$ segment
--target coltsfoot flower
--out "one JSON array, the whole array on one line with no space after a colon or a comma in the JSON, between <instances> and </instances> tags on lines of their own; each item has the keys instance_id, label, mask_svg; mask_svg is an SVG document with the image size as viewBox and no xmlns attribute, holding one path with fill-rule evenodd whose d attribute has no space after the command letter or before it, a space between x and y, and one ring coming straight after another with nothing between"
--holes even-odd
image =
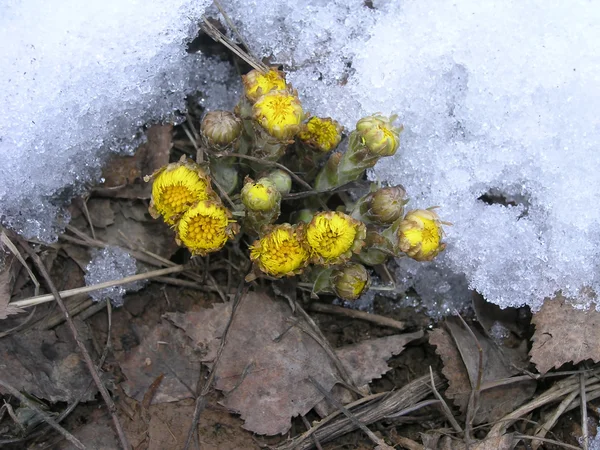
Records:
<instances>
[{"instance_id":1,"label":"coltsfoot flower","mask_svg":"<svg viewBox=\"0 0 600 450\"><path fill-rule=\"evenodd\" d=\"M343 128L338 122L330 118L311 117L306 124L302 124L298 137L300 140L310 147L320 152L326 153L331 151L337 147L341 140Z\"/></svg>"},{"instance_id":2,"label":"coltsfoot flower","mask_svg":"<svg viewBox=\"0 0 600 450\"><path fill-rule=\"evenodd\" d=\"M286 90L286 83L284 73L272 67L268 72L265 73L258 70L252 70L247 74L242 76L242 80L246 97L253 102L257 100L261 96L272 91Z\"/></svg>"},{"instance_id":3,"label":"coltsfoot flower","mask_svg":"<svg viewBox=\"0 0 600 450\"><path fill-rule=\"evenodd\" d=\"M224 246L228 239L233 238L237 232L239 227L231 218L230 211L217 201L205 200L199 202L188 210L181 218L176 228L178 243L185 245L193 254L203 256L209 253L218 251Z\"/></svg>"},{"instance_id":4,"label":"coltsfoot flower","mask_svg":"<svg viewBox=\"0 0 600 450\"><path fill-rule=\"evenodd\" d=\"M419 209L408 212L403 220L399 222L398 231L398 241L399 249L408 256L418 261L430 261L443 251L446 245L441 242L443 235L442 223L437 214L430 209L424 210Z\"/></svg>"},{"instance_id":5,"label":"coltsfoot flower","mask_svg":"<svg viewBox=\"0 0 600 450\"><path fill-rule=\"evenodd\" d=\"M198 201L209 199L213 195L210 186L210 180L201 167L189 160L183 159L179 162L170 164L160 169L153 175L145 178L145 181L153 180L151 201L149 211L154 218L162 216L165 222L170 225L175 224L179 216Z\"/></svg>"},{"instance_id":6,"label":"coltsfoot flower","mask_svg":"<svg viewBox=\"0 0 600 450\"><path fill-rule=\"evenodd\" d=\"M233 113L229 111L216 110L208 112L204 117L201 123L201 133L207 146L218 149L223 149L234 145L242 134L243 128L243 124L241 119Z\"/></svg>"},{"instance_id":7,"label":"coltsfoot flower","mask_svg":"<svg viewBox=\"0 0 600 450\"><path fill-rule=\"evenodd\" d=\"M392 122L396 119L395 115L389 118L377 114L360 119L357 123L356 129L351 136L351 146L353 141L358 140L367 147L370 152L379 156L391 156L395 154L399 146L399 135L403 128L394 126Z\"/></svg>"},{"instance_id":8,"label":"coltsfoot flower","mask_svg":"<svg viewBox=\"0 0 600 450\"><path fill-rule=\"evenodd\" d=\"M282 224L275 226L266 234L260 239L254 242L250 249L250 259L255 262L259 269L263 272L274 277L292 276L301 272L304 267L308 264L309 258L309 251L305 241L302 227L297 225L293 226L289 224Z\"/></svg>"},{"instance_id":9,"label":"coltsfoot flower","mask_svg":"<svg viewBox=\"0 0 600 450\"><path fill-rule=\"evenodd\" d=\"M353 252L358 253L364 244L364 239L366 235L366 228L364 224L346 214L339 212L318 212L306 228L306 239L314 254L314 262L318 264L338 264L347 261L351 256Z\"/></svg>"},{"instance_id":10,"label":"coltsfoot flower","mask_svg":"<svg viewBox=\"0 0 600 450\"><path fill-rule=\"evenodd\" d=\"M302 121L304 117L302 106L296 94L286 91L271 91L260 97L253 106L253 116L257 123L270 135L282 141L290 141L298 132Z\"/></svg>"},{"instance_id":11,"label":"coltsfoot flower","mask_svg":"<svg viewBox=\"0 0 600 450\"><path fill-rule=\"evenodd\" d=\"M334 293L340 298L344 300L351 301L358 299L368 288L370 284L370 277L366 269L362 264L354 263L349 263L334 270L331 275L331 283Z\"/></svg>"},{"instance_id":12,"label":"coltsfoot flower","mask_svg":"<svg viewBox=\"0 0 600 450\"><path fill-rule=\"evenodd\" d=\"M279 210L279 206L281 199L281 195L274 184L270 179L265 177L255 182L248 179L241 191L241 200L248 210L259 211L263 212L270 211L276 208Z\"/></svg>"}]
</instances>

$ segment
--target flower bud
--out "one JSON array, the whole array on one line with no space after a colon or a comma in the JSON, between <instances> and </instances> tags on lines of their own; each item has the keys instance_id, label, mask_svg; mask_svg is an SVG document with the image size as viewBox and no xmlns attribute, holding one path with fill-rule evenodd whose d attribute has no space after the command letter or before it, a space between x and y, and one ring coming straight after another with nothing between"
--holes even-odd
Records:
<instances>
[{"instance_id":1,"label":"flower bud","mask_svg":"<svg viewBox=\"0 0 600 450\"><path fill-rule=\"evenodd\" d=\"M306 145L320 152L325 153L329 152L337 147L341 140L343 128L338 122L330 118L311 117L308 122L302 125L297 137Z\"/></svg>"},{"instance_id":2,"label":"flower bud","mask_svg":"<svg viewBox=\"0 0 600 450\"><path fill-rule=\"evenodd\" d=\"M331 275L331 283L335 294L340 298L344 300L351 301L358 299L368 288L370 284L370 277L365 267L361 264L354 263L350 263L334 270Z\"/></svg>"},{"instance_id":3,"label":"flower bud","mask_svg":"<svg viewBox=\"0 0 600 450\"><path fill-rule=\"evenodd\" d=\"M281 169L277 169L270 172L267 177L275 186L281 195L286 195L290 193L292 185L292 181L291 177L288 172Z\"/></svg>"},{"instance_id":4,"label":"flower bud","mask_svg":"<svg viewBox=\"0 0 600 450\"><path fill-rule=\"evenodd\" d=\"M207 146L220 149L233 145L238 139L242 133L243 127L242 120L233 113L229 111L224 111L219 110L209 112L205 115L201 123L201 132Z\"/></svg>"},{"instance_id":5,"label":"flower bud","mask_svg":"<svg viewBox=\"0 0 600 450\"><path fill-rule=\"evenodd\" d=\"M286 90L286 83L284 73L273 68L272 68L266 73L255 69L250 71L247 75L242 75L242 80L244 87L244 92L246 96L251 102L255 102L260 96L272 91Z\"/></svg>"},{"instance_id":6,"label":"flower bud","mask_svg":"<svg viewBox=\"0 0 600 450\"><path fill-rule=\"evenodd\" d=\"M285 91L271 91L259 97L253 107L253 116L257 123L271 136L281 141L289 141L299 132L301 122L304 118L304 113L300 102L296 94Z\"/></svg>"},{"instance_id":7,"label":"flower bud","mask_svg":"<svg viewBox=\"0 0 600 450\"><path fill-rule=\"evenodd\" d=\"M366 146L371 153L381 156L391 156L395 154L399 146L399 135L403 128L401 127L395 127L392 123L396 116L389 117L389 119L381 115L377 114L375 115L366 117L361 119L357 122L356 129L352 134L351 141L355 142L359 141L362 145Z\"/></svg>"},{"instance_id":8,"label":"flower bud","mask_svg":"<svg viewBox=\"0 0 600 450\"><path fill-rule=\"evenodd\" d=\"M402 217L404 212L404 206L408 201L405 197L406 193L403 186L397 186L382 188L370 194L363 205L362 209L366 209L363 214L369 221L382 225L390 224Z\"/></svg>"},{"instance_id":9,"label":"flower bud","mask_svg":"<svg viewBox=\"0 0 600 450\"><path fill-rule=\"evenodd\" d=\"M398 231L398 245L400 250L413 259L420 261L430 261L438 255L445 248L445 244L441 242L443 235L443 230L438 215L430 209L425 210L413 210L408 212L403 220L399 222Z\"/></svg>"},{"instance_id":10,"label":"flower bud","mask_svg":"<svg viewBox=\"0 0 600 450\"><path fill-rule=\"evenodd\" d=\"M279 204L281 200L281 195L272 181L268 178L262 178L255 182L247 180L241 192L241 200L248 210L265 212L266 211L271 211L275 209L279 210Z\"/></svg>"}]
</instances>

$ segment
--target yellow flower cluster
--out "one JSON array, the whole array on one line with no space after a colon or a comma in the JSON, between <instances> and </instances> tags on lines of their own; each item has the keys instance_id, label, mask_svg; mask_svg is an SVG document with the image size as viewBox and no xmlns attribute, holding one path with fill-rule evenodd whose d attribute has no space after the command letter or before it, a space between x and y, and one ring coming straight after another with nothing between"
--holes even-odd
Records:
<instances>
[{"instance_id":1,"label":"yellow flower cluster","mask_svg":"<svg viewBox=\"0 0 600 450\"><path fill-rule=\"evenodd\" d=\"M355 201L348 195L338 193L357 181L382 158L394 155L399 147L402 127L394 124L396 118L376 114L362 118L348 134L344 152L336 151L344 135L344 128L332 118L311 116L304 110L296 91L286 81L284 72L271 68L267 70L253 70L242 77L244 92L233 111L209 111L200 120L200 135L192 125L186 134L194 142L190 152L197 151L207 163L204 167L186 158L162 168L147 179L153 181L150 211L154 217L160 217L175 230L177 242L190 250L193 255L205 255L219 250L241 230L253 242L249 248L253 269L246 279L250 281L263 274L275 278L300 275L313 286L312 293L332 293L343 299L354 300L369 288L371 281L368 267L383 264L391 257L409 257L419 261L430 261L444 250L442 222L433 209L416 209L405 213L406 193L402 186L381 187L372 185L368 192ZM338 207L335 211L315 210L316 201ZM234 209L233 214L211 188L213 184ZM300 187L308 192L292 193L293 186ZM241 228L231 217L240 217Z\"/></svg>"},{"instance_id":2,"label":"yellow flower cluster","mask_svg":"<svg viewBox=\"0 0 600 450\"><path fill-rule=\"evenodd\" d=\"M279 277L297 274L310 263L326 266L341 264L349 260L353 253L358 253L363 246L366 230L365 225L342 212L322 212L315 215L310 223L293 225L288 224L276 225L267 233L254 243L251 248L251 260L255 262L260 270L274 277Z\"/></svg>"},{"instance_id":3,"label":"yellow flower cluster","mask_svg":"<svg viewBox=\"0 0 600 450\"><path fill-rule=\"evenodd\" d=\"M183 157L179 162L167 165L144 180L153 182L151 201L149 209L154 218L162 217L164 221L175 229L177 242L184 245L195 255L203 255L220 250L228 240L234 237L238 229L237 224L232 220L230 211L223 206L218 196L212 191L210 178L199 165Z\"/></svg>"}]
</instances>

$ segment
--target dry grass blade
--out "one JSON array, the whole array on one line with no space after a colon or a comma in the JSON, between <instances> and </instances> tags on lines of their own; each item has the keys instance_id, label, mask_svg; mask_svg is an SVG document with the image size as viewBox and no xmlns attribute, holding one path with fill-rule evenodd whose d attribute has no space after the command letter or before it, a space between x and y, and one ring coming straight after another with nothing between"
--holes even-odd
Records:
<instances>
[{"instance_id":1,"label":"dry grass blade","mask_svg":"<svg viewBox=\"0 0 600 450\"><path fill-rule=\"evenodd\" d=\"M26 263L25 260L17 248L14 244L8 237L4 231L0 234L0 240L15 256L27 271L30 278L34 284L34 295L38 295L39 293L40 284L37 279L35 275Z\"/></svg>"},{"instance_id":2,"label":"dry grass blade","mask_svg":"<svg viewBox=\"0 0 600 450\"><path fill-rule=\"evenodd\" d=\"M578 391L573 391L560 403L552 414L548 418L537 430L535 434L535 438L544 438L549 431L551 430L558 420L578 394ZM543 444L541 440L535 440L532 444L533 450L537 450L538 447Z\"/></svg>"},{"instance_id":3,"label":"dry grass blade","mask_svg":"<svg viewBox=\"0 0 600 450\"><path fill-rule=\"evenodd\" d=\"M201 25L202 30L214 40L222 44L252 67L262 72L266 72L270 69L266 65L252 57L222 33L204 16L202 18L203 22Z\"/></svg>"},{"instance_id":4,"label":"dry grass blade","mask_svg":"<svg viewBox=\"0 0 600 450\"><path fill-rule=\"evenodd\" d=\"M508 427L525 415L544 405L557 401L573 392L578 392L579 388L579 376L572 376L558 382L549 389L528 403L523 405L501 419L493 426L488 435L490 437L501 435L505 433ZM594 378L591 374L587 379L586 384L590 384L586 389L592 391L599 386L591 384ZM575 401L572 401L567 410L574 406Z\"/></svg>"},{"instance_id":5,"label":"dry grass blade","mask_svg":"<svg viewBox=\"0 0 600 450\"><path fill-rule=\"evenodd\" d=\"M586 393L586 377L582 372L579 377L580 385L580 395L581 411L582 433L582 444L584 450L588 450L588 441L589 437L588 430L588 425Z\"/></svg>"},{"instance_id":6,"label":"dry grass blade","mask_svg":"<svg viewBox=\"0 0 600 450\"><path fill-rule=\"evenodd\" d=\"M126 284L137 281L149 279L156 277L160 277L169 274L182 272L188 268L184 265L179 265L177 266L171 267L143 273L120 279L83 287L58 292L62 298L66 298L81 294L95 291L110 287ZM28 307L52 301L55 299L54 294L48 294L46 295L41 295L22 300L18 300L10 303L10 305L20 307Z\"/></svg>"},{"instance_id":7,"label":"dry grass blade","mask_svg":"<svg viewBox=\"0 0 600 450\"><path fill-rule=\"evenodd\" d=\"M398 390L388 395L377 394L374 400L367 403L360 401L347 405L347 409L363 424L368 425L393 415L400 411L405 410L419 402L424 398L431 394L430 376L426 375L417 379ZM313 444L312 438L313 434L323 443L344 435L356 429L352 421L345 417L340 417L340 413L336 412L324 419L310 430L295 438L276 447L277 450L309 450ZM437 389L444 387L446 383L438 374L434 372L434 383Z\"/></svg>"},{"instance_id":8,"label":"dry grass blade","mask_svg":"<svg viewBox=\"0 0 600 450\"><path fill-rule=\"evenodd\" d=\"M309 377L309 380L315 387L326 399L329 402L337 409L345 415L353 424L355 426L360 429L377 445L381 448L385 449L390 447L385 444L382 439L378 438L374 433L367 428L365 424L360 421L347 409L340 403L325 389L312 377Z\"/></svg>"}]
</instances>

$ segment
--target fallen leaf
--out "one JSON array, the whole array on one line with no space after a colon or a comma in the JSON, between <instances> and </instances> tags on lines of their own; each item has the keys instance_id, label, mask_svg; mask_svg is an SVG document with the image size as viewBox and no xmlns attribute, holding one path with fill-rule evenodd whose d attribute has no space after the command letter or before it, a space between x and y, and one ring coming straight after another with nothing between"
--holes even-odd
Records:
<instances>
[{"instance_id":1,"label":"fallen leaf","mask_svg":"<svg viewBox=\"0 0 600 450\"><path fill-rule=\"evenodd\" d=\"M542 375L553 368L557 368L564 364L571 361L576 364L589 358L595 362L600 361L600 314L593 305L587 310L576 309L569 305L565 298L559 295L554 299L547 299L540 310L533 317L532 322L535 326L535 331L532 339L533 343L530 353L532 362L536 365L537 369Z\"/></svg>"},{"instance_id":2,"label":"fallen leaf","mask_svg":"<svg viewBox=\"0 0 600 450\"><path fill-rule=\"evenodd\" d=\"M160 375L165 375L153 398L152 404L177 401L182 399L194 397L196 385L199 376L200 360L198 353L189 346L187 335L167 323L161 323L151 329L147 326L133 327L141 343L130 352L122 354L118 359L121 369L127 378L122 384L123 389L127 395L141 402L145 394Z\"/></svg>"},{"instance_id":3,"label":"fallen leaf","mask_svg":"<svg viewBox=\"0 0 600 450\"><path fill-rule=\"evenodd\" d=\"M232 307L232 303L214 303L211 308L205 308L199 311L189 311L184 314L180 313L167 313L163 316L176 326L182 329L192 341L194 347L203 352L202 360L206 363L214 360L221 340L222 335L231 314Z\"/></svg>"},{"instance_id":4,"label":"fallen leaf","mask_svg":"<svg viewBox=\"0 0 600 450\"><path fill-rule=\"evenodd\" d=\"M436 353L440 355L444 364L442 372L450 384L445 394L460 408L461 412L466 413L472 389L477 385L479 373L479 350L470 333L459 323L453 317L445 321L450 333L441 328L432 331L429 335L430 343L436 347ZM525 380L484 390L479 395L478 407L474 420L475 424L497 420L513 410L532 396L535 391L536 383L532 380ZM495 342L479 333L476 329L471 328L483 351L482 384L510 377L520 372L512 361L520 361L519 351L526 356L526 351L522 349L500 349Z\"/></svg>"},{"instance_id":5,"label":"fallen leaf","mask_svg":"<svg viewBox=\"0 0 600 450\"><path fill-rule=\"evenodd\" d=\"M151 191L151 184L143 181L143 177L152 173L169 162L169 155L172 144L172 125L154 125L146 131L147 140L144 144L140 145L133 156L113 156L105 166L103 172L104 184L94 189L95 193L108 197L149 199Z\"/></svg>"},{"instance_id":6,"label":"fallen leaf","mask_svg":"<svg viewBox=\"0 0 600 450\"><path fill-rule=\"evenodd\" d=\"M88 200L86 205L89 213L90 220L95 228L105 228L114 223L115 214L111 206L111 200L102 198L92 198Z\"/></svg>"},{"instance_id":7,"label":"fallen leaf","mask_svg":"<svg viewBox=\"0 0 600 450\"><path fill-rule=\"evenodd\" d=\"M73 435L86 445L86 448L97 450L113 450L119 447L118 442L112 428L112 421L109 415L103 410L97 409L93 409L87 419L85 424L73 432ZM73 450L77 448L73 444L66 440L62 440L58 445L58 450Z\"/></svg>"},{"instance_id":8,"label":"fallen leaf","mask_svg":"<svg viewBox=\"0 0 600 450\"><path fill-rule=\"evenodd\" d=\"M506 450L512 450L516 444L513 434L504 434L506 435L497 436L485 439L484 440L470 443L469 447L462 441L451 438L447 436L443 437L439 444L436 442L436 447L424 445L427 450Z\"/></svg>"},{"instance_id":9,"label":"fallen leaf","mask_svg":"<svg viewBox=\"0 0 600 450\"><path fill-rule=\"evenodd\" d=\"M291 426L291 418L298 415L306 415L323 397L308 379L310 375L329 392L339 379L334 363L320 345L311 337L290 322L293 316L288 302L274 299L264 294L248 293L235 314L215 375L215 387L224 392L225 398L221 403L231 410L240 414L244 421L244 428L259 434L273 435L285 433ZM366 384L373 378L378 377L390 369L382 360L399 353L407 342L422 336L420 332L406 335L394 336L366 342L338 351L338 356L357 384ZM169 319L185 330L194 342L199 342L201 348L214 355L214 348L218 346L230 313L226 307L215 308L204 312L168 315ZM208 329L215 331L212 341Z\"/></svg>"},{"instance_id":10,"label":"fallen leaf","mask_svg":"<svg viewBox=\"0 0 600 450\"><path fill-rule=\"evenodd\" d=\"M15 335L11 335L0 340L0 372L6 382L19 390L53 402L71 402L78 398L84 401L94 399L96 388L85 365L76 352L74 340L60 340L54 331L33 330L28 332L20 332Z\"/></svg>"}]
</instances>

